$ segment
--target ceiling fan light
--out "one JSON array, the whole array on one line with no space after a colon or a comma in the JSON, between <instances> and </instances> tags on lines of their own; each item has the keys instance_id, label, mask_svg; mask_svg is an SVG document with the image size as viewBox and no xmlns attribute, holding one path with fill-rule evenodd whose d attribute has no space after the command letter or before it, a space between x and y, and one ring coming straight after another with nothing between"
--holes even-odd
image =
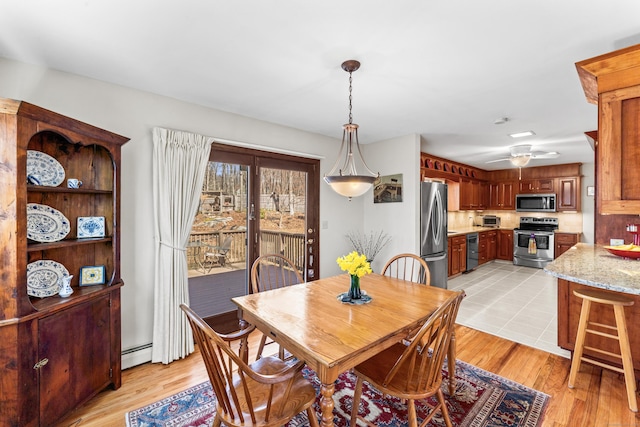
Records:
<instances>
[{"instance_id":1,"label":"ceiling fan light","mask_svg":"<svg viewBox=\"0 0 640 427\"><path fill-rule=\"evenodd\" d=\"M527 165L531 159L531 155L523 155L519 156L514 156L509 159L512 164L513 165L517 167L523 167Z\"/></svg>"}]
</instances>

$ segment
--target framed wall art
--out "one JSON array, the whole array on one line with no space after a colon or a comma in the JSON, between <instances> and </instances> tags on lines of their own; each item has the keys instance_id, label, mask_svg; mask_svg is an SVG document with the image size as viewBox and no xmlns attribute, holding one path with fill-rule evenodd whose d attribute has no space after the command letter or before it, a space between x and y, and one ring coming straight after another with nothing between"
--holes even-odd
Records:
<instances>
[{"instance_id":1,"label":"framed wall art","mask_svg":"<svg viewBox=\"0 0 640 427\"><path fill-rule=\"evenodd\" d=\"M79 286L86 286L104 284L105 282L105 266L104 265L100 266L85 266L81 268L80 273Z\"/></svg>"},{"instance_id":2,"label":"framed wall art","mask_svg":"<svg viewBox=\"0 0 640 427\"><path fill-rule=\"evenodd\" d=\"M402 202L402 174L394 174L396 175L380 176L374 183L373 190L374 198L374 203Z\"/></svg>"}]
</instances>

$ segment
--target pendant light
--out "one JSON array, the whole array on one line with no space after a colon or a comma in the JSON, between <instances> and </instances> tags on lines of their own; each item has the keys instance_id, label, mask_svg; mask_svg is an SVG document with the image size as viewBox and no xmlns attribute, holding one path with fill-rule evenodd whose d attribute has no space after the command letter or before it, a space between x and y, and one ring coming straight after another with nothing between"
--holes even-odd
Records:
<instances>
[{"instance_id":1,"label":"pendant light","mask_svg":"<svg viewBox=\"0 0 640 427\"><path fill-rule=\"evenodd\" d=\"M348 198L357 197L365 193L372 185L379 175L370 170L365 162L360 149L358 138L358 125L353 123L352 114L352 73L360 68L360 62L353 60L346 60L341 66L343 70L349 73L349 119L348 123L343 125L343 134L341 147L336 161L331 170L324 177L325 182L327 182L335 192ZM358 175L356 168L355 155L358 155L363 166L369 174L365 175Z\"/></svg>"}]
</instances>

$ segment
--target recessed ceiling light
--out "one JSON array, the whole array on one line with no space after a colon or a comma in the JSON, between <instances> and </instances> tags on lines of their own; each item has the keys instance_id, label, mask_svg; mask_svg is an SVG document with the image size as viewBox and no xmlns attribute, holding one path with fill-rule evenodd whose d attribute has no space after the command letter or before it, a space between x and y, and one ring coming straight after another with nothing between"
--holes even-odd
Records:
<instances>
[{"instance_id":1,"label":"recessed ceiling light","mask_svg":"<svg viewBox=\"0 0 640 427\"><path fill-rule=\"evenodd\" d=\"M532 131L523 131L525 132L521 132L510 134L508 135L513 138L518 138L535 135L536 134Z\"/></svg>"}]
</instances>

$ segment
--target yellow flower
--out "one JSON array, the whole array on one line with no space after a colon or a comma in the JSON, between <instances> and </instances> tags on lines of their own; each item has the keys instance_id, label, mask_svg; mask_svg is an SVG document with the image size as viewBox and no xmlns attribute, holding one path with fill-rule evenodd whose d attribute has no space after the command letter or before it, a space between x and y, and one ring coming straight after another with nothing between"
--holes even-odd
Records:
<instances>
[{"instance_id":1,"label":"yellow flower","mask_svg":"<svg viewBox=\"0 0 640 427\"><path fill-rule=\"evenodd\" d=\"M347 255L338 258L337 262L341 269L342 270L347 272L351 275L355 275L361 277L372 272L370 265L366 258L364 254L360 255L357 251L353 251Z\"/></svg>"}]
</instances>

